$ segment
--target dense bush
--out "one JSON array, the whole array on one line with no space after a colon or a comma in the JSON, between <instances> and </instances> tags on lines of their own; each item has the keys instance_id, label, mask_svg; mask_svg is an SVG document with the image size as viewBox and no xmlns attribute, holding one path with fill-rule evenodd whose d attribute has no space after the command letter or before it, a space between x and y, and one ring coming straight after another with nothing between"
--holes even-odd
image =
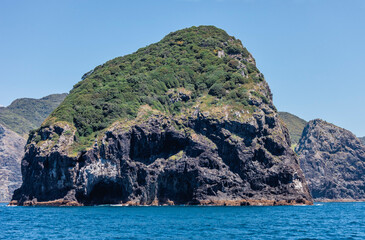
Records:
<instances>
[{"instance_id":1,"label":"dense bush","mask_svg":"<svg viewBox=\"0 0 365 240\"><path fill-rule=\"evenodd\" d=\"M210 95L215 96L221 97L224 91L223 86L221 83L216 83L210 88L209 93Z\"/></svg>"},{"instance_id":2,"label":"dense bush","mask_svg":"<svg viewBox=\"0 0 365 240\"><path fill-rule=\"evenodd\" d=\"M105 128L118 119L131 119L135 118L141 105L147 104L158 110L173 113L177 113L186 107L192 107L192 101L183 101L173 102L167 95L169 89L183 88L190 92L190 99L193 100L205 94L209 94L224 101L228 100L242 106L247 106L247 95L237 88L254 81L252 77L242 77L239 61L227 56L219 58L217 52L223 50L229 54L241 54L247 58L249 54L239 41L230 36L223 30L210 26L202 26L200 27L193 27L175 32L169 34L159 42L140 49L135 53L111 60L97 67L84 76L82 81L76 84L62 105L53 112L52 116L57 120L64 120L73 123L76 127L80 141L89 136L93 136L96 132ZM259 72L253 64L247 66L247 71L254 76Z\"/></svg>"}]
</instances>

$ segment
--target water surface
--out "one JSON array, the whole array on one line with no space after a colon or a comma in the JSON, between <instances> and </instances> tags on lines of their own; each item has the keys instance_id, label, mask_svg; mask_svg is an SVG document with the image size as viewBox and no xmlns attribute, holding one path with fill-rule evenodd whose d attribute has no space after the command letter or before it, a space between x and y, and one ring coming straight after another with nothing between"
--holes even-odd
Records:
<instances>
[{"instance_id":1,"label":"water surface","mask_svg":"<svg viewBox=\"0 0 365 240\"><path fill-rule=\"evenodd\" d=\"M0 204L0 239L206 239L340 239L365 239L365 203L316 203L312 206L286 206L264 207L217 207L187 206L152 207L131 207L109 206L85 207L8 207L4 204Z\"/></svg>"}]
</instances>

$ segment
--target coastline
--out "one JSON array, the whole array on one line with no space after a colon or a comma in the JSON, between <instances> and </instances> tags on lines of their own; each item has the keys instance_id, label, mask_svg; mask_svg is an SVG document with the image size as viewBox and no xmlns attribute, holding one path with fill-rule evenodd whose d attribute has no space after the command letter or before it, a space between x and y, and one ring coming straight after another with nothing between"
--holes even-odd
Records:
<instances>
[{"instance_id":1,"label":"coastline","mask_svg":"<svg viewBox=\"0 0 365 240\"><path fill-rule=\"evenodd\" d=\"M171 201L163 204L159 204L158 201L155 201L150 204L142 204L138 202L128 201L130 202L115 204L105 204L107 205L130 206L177 206L181 205L188 206L297 206L312 205L315 203L348 203L365 202L365 199L313 199L313 202L305 200L298 201L292 200L203 200L196 204L176 204ZM51 206L55 207L70 206L97 206L100 204L90 205L85 205L81 203L75 201L71 201L62 199L57 200L40 202L34 201L27 201L19 205L17 201L0 201L0 203L5 203L9 206Z\"/></svg>"},{"instance_id":2,"label":"coastline","mask_svg":"<svg viewBox=\"0 0 365 240\"><path fill-rule=\"evenodd\" d=\"M125 203L114 204L120 206L177 206L181 205L192 206L282 206L305 205L313 205L312 201L305 200L300 200L241 200L206 200L200 201L196 204L176 204L171 201L167 201L169 202L163 204L159 204L157 200L149 204L142 204L138 202L134 202L130 201ZM27 201L21 204L16 201L11 201L7 206L54 206L58 207L67 206L98 206L96 205L85 205L75 201L71 201L62 199L50 201L41 202L33 201Z\"/></svg>"}]
</instances>

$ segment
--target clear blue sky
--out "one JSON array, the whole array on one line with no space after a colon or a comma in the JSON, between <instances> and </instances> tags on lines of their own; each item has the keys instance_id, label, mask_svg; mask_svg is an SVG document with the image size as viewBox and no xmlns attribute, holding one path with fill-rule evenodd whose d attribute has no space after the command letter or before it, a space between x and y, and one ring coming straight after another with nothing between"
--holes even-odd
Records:
<instances>
[{"instance_id":1,"label":"clear blue sky","mask_svg":"<svg viewBox=\"0 0 365 240\"><path fill-rule=\"evenodd\" d=\"M199 0L138 1L46 0L40 1L0 0L0 104L6 106L14 99L22 97L38 98L53 93L68 92L84 73L112 58L134 52L139 48L158 41L170 32L195 25L214 25L223 29L240 39L256 59L259 68L264 74L274 95L274 102L279 110L291 112L307 120L321 118L352 131L359 136L365 136L365 1L359 0Z\"/></svg>"}]
</instances>

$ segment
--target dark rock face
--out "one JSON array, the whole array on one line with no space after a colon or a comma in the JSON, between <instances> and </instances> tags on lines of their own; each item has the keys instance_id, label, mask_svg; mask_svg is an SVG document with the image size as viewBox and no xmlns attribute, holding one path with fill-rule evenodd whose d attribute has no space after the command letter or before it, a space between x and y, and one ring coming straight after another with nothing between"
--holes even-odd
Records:
<instances>
[{"instance_id":1,"label":"dark rock face","mask_svg":"<svg viewBox=\"0 0 365 240\"><path fill-rule=\"evenodd\" d=\"M245 201L256 200L265 200L264 204L296 204L311 203L311 198L302 173L296 158L289 146L288 132L275 115L256 114L245 123L212 119L199 113L189 118L177 119L161 116L154 116L142 123L129 126L115 125L106 132L102 140L91 149L77 157L69 157L61 149L72 142L74 138L65 136L68 126L58 129L60 136L59 141L49 152L45 152L47 140L42 145L31 143L27 146L27 151L22 163L24 183L15 193L13 198L19 205L63 199L63 203L72 202L85 205L112 203L118 204L122 203L139 205L168 204L250 204ZM42 129L44 135L51 139L55 128Z\"/></svg>"},{"instance_id":2,"label":"dark rock face","mask_svg":"<svg viewBox=\"0 0 365 240\"><path fill-rule=\"evenodd\" d=\"M0 125L0 201L10 201L12 194L15 189L20 187L21 183L21 176L20 163L22 158L24 154L24 148L26 140L14 132Z\"/></svg>"},{"instance_id":3,"label":"dark rock face","mask_svg":"<svg viewBox=\"0 0 365 240\"><path fill-rule=\"evenodd\" d=\"M312 195L314 199L330 199L334 200L347 199L365 199L365 147L356 136L349 131L328 123L322 120L317 119L309 122L305 128L301 139L296 149L299 155L301 167L307 180Z\"/></svg>"}]
</instances>

